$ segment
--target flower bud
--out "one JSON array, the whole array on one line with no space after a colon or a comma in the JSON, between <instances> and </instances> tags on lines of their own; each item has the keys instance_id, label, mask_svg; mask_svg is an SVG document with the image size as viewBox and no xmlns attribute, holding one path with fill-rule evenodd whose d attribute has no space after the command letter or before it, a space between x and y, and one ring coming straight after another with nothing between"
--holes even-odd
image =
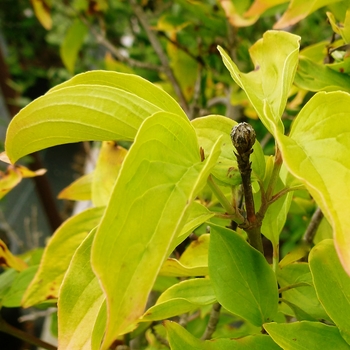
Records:
<instances>
[{"instance_id":1,"label":"flower bud","mask_svg":"<svg viewBox=\"0 0 350 350\"><path fill-rule=\"evenodd\" d=\"M234 126L230 134L232 142L238 153L239 154L243 154L250 151L253 146L255 142L256 136L255 132L251 125L245 122L237 124L235 127Z\"/></svg>"}]
</instances>

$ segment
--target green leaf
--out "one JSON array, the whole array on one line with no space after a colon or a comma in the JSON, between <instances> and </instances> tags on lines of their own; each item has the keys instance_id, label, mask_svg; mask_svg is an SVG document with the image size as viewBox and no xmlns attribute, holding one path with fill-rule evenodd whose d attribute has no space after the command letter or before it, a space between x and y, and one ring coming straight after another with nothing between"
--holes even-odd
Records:
<instances>
[{"instance_id":1,"label":"green leaf","mask_svg":"<svg viewBox=\"0 0 350 350\"><path fill-rule=\"evenodd\" d=\"M335 251L333 240L327 239L322 241L311 250L309 258L311 271L313 278L316 292L321 303L329 315L340 331L345 340L350 344L350 321L349 317L350 313L350 277L344 270Z\"/></svg>"},{"instance_id":2,"label":"green leaf","mask_svg":"<svg viewBox=\"0 0 350 350\"><path fill-rule=\"evenodd\" d=\"M63 281L58 300L58 320L59 340L60 349L91 349L91 335L94 329L95 322L105 299L98 280L93 272L91 268L90 261L91 248L94 235L96 230L93 230L85 239L76 251L72 259ZM101 339L103 334L103 329L100 329L102 332Z\"/></svg>"},{"instance_id":3,"label":"green leaf","mask_svg":"<svg viewBox=\"0 0 350 350\"><path fill-rule=\"evenodd\" d=\"M120 140L133 140L143 120L154 113L163 110L185 116L179 105L165 92L151 83L137 76L113 72L93 71L78 75L68 81L53 88L45 95L35 100L19 112L12 120L7 130L5 146L8 157L14 162L25 155L55 145L83 141L97 140L101 141Z\"/></svg>"},{"instance_id":4,"label":"green leaf","mask_svg":"<svg viewBox=\"0 0 350 350\"><path fill-rule=\"evenodd\" d=\"M264 327L275 342L285 350L304 350L314 349L335 350L333 349L342 350L349 350L350 346L344 341L336 327L323 324L324 323L316 322L303 321L288 324L282 323L274 323L264 324Z\"/></svg>"},{"instance_id":5,"label":"green leaf","mask_svg":"<svg viewBox=\"0 0 350 350\"><path fill-rule=\"evenodd\" d=\"M29 307L49 299L56 299L64 276L70 263L72 256L83 240L92 229L98 225L105 208L92 208L84 211L68 219L57 229L47 245L42 258L37 274L28 288L23 298L23 307Z\"/></svg>"},{"instance_id":6,"label":"green leaf","mask_svg":"<svg viewBox=\"0 0 350 350\"><path fill-rule=\"evenodd\" d=\"M240 236L235 232L228 229L211 224L211 236L209 250L209 274L216 293L217 299L224 308L257 326L260 326L268 320L273 320L277 313L278 298L277 283L274 273L262 254L253 248Z\"/></svg>"},{"instance_id":7,"label":"green leaf","mask_svg":"<svg viewBox=\"0 0 350 350\"><path fill-rule=\"evenodd\" d=\"M291 1L287 10L274 26L274 29L282 29L295 24L296 23L305 18L318 9L327 5L340 1L341 0L311 0L307 1L301 0L291 0Z\"/></svg>"},{"instance_id":8,"label":"green leaf","mask_svg":"<svg viewBox=\"0 0 350 350\"><path fill-rule=\"evenodd\" d=\"M295 84L299 87L306 90L315 91L331 91L342 90L350 93L350 79L349 75L338 72L323 64L316 63L305 57L300 57L299 64L295 78Z\"/></svg>"},{"instance_id":9,"label":"green leaf","mask_svg":"<svg viewBox=\"0 0 350 350\"><path fill-rule=\"evenodd\" d=\"M249 99L266 128L274 135L278 131L283 133L284 128L281 119L287 100L289 91L293 81L298 61L298 54L300 37L287 32L277 31L267 31L260 40L255 43L250 50L250 54L256 70L248 73L242 73L223 49L218 47L225 65L230 72L233 79L246 93Z\"/></svg>"},{"instance_id":10,"label":"green leaf","mask_svg":"<svg viewBox=\"0 0 350 350\"><path fill-rule=\"evenodd\" d=\"M283 309L283 305L285 305L287 307L284 309L288 309L287 306L288 307L293 311L291 312L287 312L283 311L284 314L289 315L294 317L299 321L305 321L303 320L310 321L318 321L318 320L300 308L296 305L292 303L285 299L282 299L283 304L281 304L282 308L280 306L280 309Z\"/></svg>"},{"instance_id":11,"label":"green leaf","mask_svg":"<svg viewBox=\"0 0 350 350\"><path fill-rule=\"evenodd\" d=\"M289 138L278 134L277 139L284 161L289 171L296 177L302 181L323 212L333 229L336 249L343 265L350 275L350 231L350 218L348 210L348 198L350 198L350 160L348 153L350 146L350 113L349 109L350 101L350 95L343 92L320 92L313 96L303 108L293 123Z\"/></svg>"},{"instance_id":12,"label":"green leaf","mask_svg":"<svg viewBox=\"0 0 350 350\"><path fill-rule=\"evenodd\" d=\"M60 55L63 62L65 66L72 75L74 72L74 68L76 60L77 60L78 54L83 44L85 38L88 32L88 29L86 25L82 23L79 19L75 19L73 23L68 30L64 39L60 47Z\"/></svg>"},{"instance_id":13,"label":"green leaf","mask_svg":"<svg viewBox=\"0 0 350 350\"><path fill-rule=\"evenodd\" d=\"M301 286L289 289L282 292L282 299L286 301L288 306L291 306L287 303L291 303L312 317L317 320L326 320L330 321L329 317L318 300L312 279L312 278L308 263L295 263L287 265L282 268L277 270L277 279L280 287L283 288L301 283L306 283L310 286ZM281 311L290 315L283 302L281 305Z\"/></svg>"},{"instance_id":14,"label":"green leaf","mask_svg":"<svg viewBox=\"0 0 350 350\"><path fill-rule=\"evenodd\" d=\"M329 43L326 39L321 41L305 47L300 51L300 55L299 57L300 59L307 58L314 62L318 63L322 63L324 62L325 54L325 49ZM297 69L297 73L298 75L298 71Z\"/></svg>"},{"instance_id":15,"label":"green leaf","mask_svg":"<svg viewBox=\"0 0 350 350\"><path fill-rule=\"evenodd\" d=\"M195 310L201 306L213 304L216 300L212 285L209 279L201 278L186 280L174 285L161 294L155 305L148 309L142 317L142 321L150 321L161 320L169 318Z\"/></svg>"},{"instance_id":16,"label":"green leaf","mask_svg":"<svg viewBox=\"0 0 350 350\"><path fill-rule=\"evenodd\" d=\"M143 313L146 302L162 263L167 256L168 250L173 240L180 232L187 219L186 212L196 195L204 186L208 176L220 153L220 140L214 145L212 153L205 161L201 162L198 143L194 130L187 118L168 113L156 113L143 123L124 161L105 214L96 235L92 252L93 267L99 278L107 297L108 320L106 333L102 349L106 349L117 337L133 328L138 319Z\"/></svg>"},{"instance_id":17,"label":"green leaf","mask_svg":"<svg viewBox=\"0 0 350 350\"><path fill-rule=\"evenodd\" d=\"M35 274L39 266L30 266L30 267L20 272L14 279L10 288L4 296L1 302L2 305L6 307L20 307L23 295L31 281L32 281Z\"/></svg>"},{"instance_id":18,"label":"green leaf","mask_svg":"<svg viewBox=\"0 0 350 350\"><path fill-rule=\"evenodd\" d=\"M198 62L187 54L184 50L180 49L175 45L169 42L167 46L167 51L170 61L170 65L174 72L174 74L180 85L184 95L188 101L191 99L193 95L198 73Z\"/></svg>"},{"instance_id":19,"label":"green leaf","mask_svg":"<svg viewBox=\"0 0 350 350\"><path fill-rule=\"evenodd\" d=\"M241 338L235 340L233 339L225 339L225 338L206 341L201 340L196 338L190 333L178 324L171 321L165 321L164 325L167 331L170 345L172 350L211 350L259 350L263 349L276 350L281 349L268 335L254 335Z\"/></svg>"},{"instance_id":20,"label":"green leaf","mask_svg":"<svg viewBox=\"0 0 350 350\"><path fill-rule=\"evenodd\" d=\"M1 306L3 297L4 297L11 287L12 284L19 272L12 268L8 268L7 270L3 271L0 275L0 308Z\"/></svg>"},{"instance_id":21,"label":"green leaf","mask_svg":"<svg viewBox=\"0 0 350 350\"><path fill-rule=\"evenodd\" d=\"M302 242L301 243L295 246L291 251L287 253L279 263L279 267L282 269L288 265L298 261L304 257L309 253L310 249L310 247L306 244Z\"/></svg>"},{"instance_id":22,"label":"green leaf","mask_svg":"<svg viewBox=\"0 0 350 350\"><path fill-rule=\"evenodd\" d=\"M212 115L204 117L197 118L192 121L192 124L195 128L199 144L203 148L205 156L209 153L215 142L221 136L223 141L222 144L221 153L217 163L212 172L215 178L223 185L235 186L241 183L241 176L238 170L237 161L234 154L235 148L233 147L230 135L232 128L238 123L229 118L218 115ZM264 177L265 165L265 158L261 147L259 143L255 142L253 149L254 151L251 156L253 175L261 179Z\"/></svg>"}]
</instances>

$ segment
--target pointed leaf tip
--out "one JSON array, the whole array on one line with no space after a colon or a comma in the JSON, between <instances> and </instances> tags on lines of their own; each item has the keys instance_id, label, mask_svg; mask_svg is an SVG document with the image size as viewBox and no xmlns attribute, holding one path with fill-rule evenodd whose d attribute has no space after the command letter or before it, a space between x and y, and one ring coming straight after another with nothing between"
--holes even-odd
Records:
<instances>
[{"instance_id":1,"label":"pointed leaf tip","mask_svg":"<svg viewBox=\"0 0 350 350\"><path fill-rule=\"evenodd\" d=\"M298 55L300 43L300 37L296 35L280 31L267 31L260 40L255 43L249 50L255 69L248 73L241 72L236 65L222 48L218 48L222 57L224 64L230 72L233 79L246 93L250 101L266 128L274 135L278 132L283 132L284 128L281 119L281 117L286 105L289 91L293 82L298 62Z\"/></svg>"}]
</instances>

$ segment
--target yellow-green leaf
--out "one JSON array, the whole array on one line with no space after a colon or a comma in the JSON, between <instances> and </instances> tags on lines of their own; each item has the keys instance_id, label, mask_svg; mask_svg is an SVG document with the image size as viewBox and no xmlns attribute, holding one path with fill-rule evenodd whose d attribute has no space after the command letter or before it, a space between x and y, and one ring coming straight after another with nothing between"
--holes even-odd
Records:
<instances>
[{"instance_id":1,"label":"yellow-green leaf","mask_svg":"<svg viewBox=\"0 0 350 350\"><path fill-rule=\"evenodd\" d=\"M194 91L194 87L198 78L198 62L191 57L186 53L175 45L169 42L167 49L170 60L170 64L179 83L186 99L189 100L192 98Z\"/></svg>"},{"instance_id":2,"label":"yellow-green leaf","mask_svg":"<svg viewBox=\"0 0 350 350\"><path fill-rule=\"evenodd\" d=\"M294 77L298 61L298 54L300 37L286 32L278 31L267 31L260 40L255 43L250 49L250 53L255 69L248 73L242 73L224 50L218 47L225 65L230 72L233 79L246 93L249 99L266 128L274 135L278 132L283 132L283 125L281 119L287 100L289 91L293 82Z\"/></svg>"},{"instance_id":3,"label":"yellow-green leaf","mask_svg":"<svg viewBox=\"0 0 350 350\"><path fill-rule=\"evenodd\" d=\"M255 0L252 4L248 11L245 14L245 16L253 16L257 15L259 16L265 12L267 10L275 6L288 2L290 0Z\"/></svg>"},{"instance_id":4,"label":"yellow-green leaf","mask_svg":"<svg viewBox=\"0 0 350 350\"><path fill-rule=\"evenodd\" d=\"M26 263L21 259L13 255L8 248L4 242L0 239L0 266L3 266L13 268L18 271L20 271L24 270L28 267Z\"/></svg>"},{"instance_id":5,"label":"yellow-green leaf","mask_svg":"<svg viewBox=\"0 0 350 350\"><path fill-rule=\"evenodd\" d=\"M123 161L128 151L113 141L106 141L102 143L99 155L94 172L93 178L92 189L92 200L95 206L106 206L115 182Z\"/></svg>"},{"instance_id":6,"label":"yellow-green leaf","mask_svg":"<svg viewBox=\"0 0 350 350\"><path fill-rule=\"evenodd\" d=\"M8 165L6 172L0 171L0 200L17 185L21 182L22 178L28 178L38 176L45 174L46 170L45 169L41 169L34 171L32 171L27 168L23 166L17 165Z\"/></svg>"},{"instance_id":7,"label":"yellow-green leaf","mask_svg":"<svg viewBox=\"0 0 350 350\"><path fill-rule=\"evenodd\" d=\"M182 264L189 266L208 266L208 254L210 234L203 234L196 240L192 241L190 245L189 245L181 256L179 260Z\"/></svg>"},{"instance_id":8,"label":"yellow-green leaf","mask_svg":"<svg viewBox=\"0 0 350 350\"><path fill-rule=\"evenodd\" d=\"M56 299L58 296L59 289L72 257L75 251L79 246L90 230L97 226L105 208L92 208L84 211L74 216L67 220L59 227L51 238L45 249L37 274L28 288L23 299L23 307L29 307L49 299Z\"/></svg>"},{"instance_id":9,"label":"yellow-green leaf","mask_svg":"<svg viewBox=\"0 0 350 350\"><path fill-rule=\"evenodd\" d=\"M46 0L31 0L35 15L39 21L46 30L50 30L52 27L52 19L50 13L50 9Z\"/></svg>"},{"instance_id":10,"label":"yellow-green leaf","mask_svg":"<svg viewBox=\"0 0 350 350\"><path fill-rule=\"evenodd\" d=\"M186 280L174 285L161 294L155 305L148 309L142 317L142 321L152 321L166 319L189 312L199 308L201 306L213 304L216 300L213 288L209 279L201 278Z\"/></svg>"},{"instance_id":11,"label":"yellow-green leaf","mask_svg":"<svg viewBox=\"0 0 350 350\"><path fill-rule=\"evenodd\" d=\"M309 1L301 0L291 0L289 6L287 10L274 26L274 29L282 29L289 26L293 25L306 17L318 9L327 5L341 1L339 0L307 0Z\"/></svg>"},{"instance_id":12,"label":"yellow-green leaf","mask_svg":"<svg viewBox=\"0 0 350 350\"><path fill-rule=\"evenodd\" d=\"M63 62L65 66L69 71L72 75L74 72L75 63L79 52L86 36L88 32L87 26L78 19L76 19L68 30L64 39L60 47L60 55Z\"/></svg>"},{"instance_id":13,"label":"yellow-green leaf","mask_svg":"<svg viewBox=\"0 0 350 350\"><path fill-rule=\"evenodd\" d=\"M58 340L60 349L73 350L84 349L88 350L92 349L91 341L95 323L105 299L103 292L97 279L91 268L90 260L91 247L95 232L93 229L76 251L71 261L63 281L58 300L58 327L59 335Z\"/></svg>"},{"instance_id":14,"label":"yellow-green leaf","mask_svg":"<svg viewBox=\"0 0 350 350\"><path fill-rule=\"evenodd\" d=\"M177 260L172 258L168 258L164 263L161 268L159 274L161 276L187 277L204 276L208 275L209 274L208 270L208 266L187 266L183 264Z\"/></svg>"},{"instance_id":15,"label":"yellow-green leaf","mask_svg":"<svg viewBox=\"0 0 350 350\"><path fill-rule=\"evenodd\" d=\"M229 0L221 0L219 1L225 13L226 17L229 21L232 26L237 27L243 27L250 26L256 22L260 16L254 15L249 18L248 19L248 15L244 14L244 17L243 14L246 9L246 6L243 10L241 5L240 7L240 2L242 5L242 3L247 5L250 3L246 1L245 2L241 1Z\"/></svg>"},{"instance_id":16,"label":"yellow-green leaf","mask_svg":"<svg viewBox=\"0 0 350 350\"><path fill-rule=\"evenodd\" d=\"M159 273L162 276L174 276L178 277L193 276L204 276L208 275L208 258L209 238L209 234L203 234L196 240L192 242L181 256L179 260L171 258L167 259L164 263Z\"/></svg>"},{"instance_id":17,"label":"yellow-green leaf","mask_svg":"<svg viewBox=\"0 0 350 350\"><path fill-rule=\"evenodd\" d=\"M173 242L169 251L170 253L195 229L206 221L213 217L215 214L207 209L207 208L195 200L188 209L187 214L187 221L183 227L180 233Z\"/></svg>"},{"instance_id":18,"label":"yellow-green leaf","mask_svg":"<svg viewBox=\"0 0 350 350\"><path fill-rule=\"evenodd\" d=\"M186 221L186 211L197 194L204 186L210 171L220 152L220 140L214 145L212 154L202 163L195 131L185 116L159 112L144 121L124 161L105 214L96 234L92 251L93 268L100 280L107 297L108 321L102 349L107 349L117 337L133 328L144 310L148 297L163 261L173 240L180 232Z\"/></svg>"},{"instance_id":19,"label":"yellow-green leaf","mask_svg":"<svg viewBox=\"0 0 350 350\"><path fill-rule=\"evenodd\" d=\"M185 116L179 105L164 91L144 79L134 75L102 71L93 71L78 75L68 81L53 88L45 95L35 100L19 112L12 120L7 130L5 146L6 152L12 163L32 152L55 145L83 141L97 140L101 141L120 140L133 140L139 127L144 119L156 112L163 110Z\"/></svg>"},{"instance_id":20,"label":"yellow-green leaf","mask_svg":"<svg viewBox=\"0 0 350 350\"><path fill-rule=\"evenodd\" d=\"M58 194L58 198L60 199L64 199L80 201L91 200L91 188L93 180L94 174L92 171L91 173L84 175L80 177L65 188Z\"/></svg>"},{"instance_id":21,"label":"yellow-green leaf","mask_svg":"<svg viewBox=\"0 0 350 350\"><path fill-rule=\"evenodd\" d=\"M317 203L333 228L336 250L345 269L350 275L350 217L348 209L348 200L350 196L350 159L348 155L350 146L350 113L349 109L350 101L350 95L343 92L320 92L313 96L301 111L295 120L289 137L278 135L277 139L282 153L285 164L290 172L303 183Z\"/></svg>"}]
</instances>

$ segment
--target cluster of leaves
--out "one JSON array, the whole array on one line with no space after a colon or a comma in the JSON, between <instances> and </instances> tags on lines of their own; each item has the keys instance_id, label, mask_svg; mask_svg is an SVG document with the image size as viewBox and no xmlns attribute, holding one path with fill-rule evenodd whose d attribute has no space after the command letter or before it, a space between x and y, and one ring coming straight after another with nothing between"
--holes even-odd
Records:
<instances>
[{"instance_id":1,"label":"cluster of leaves","mask_svg":"<svg viewBox=\"0 0 350 350\"><path fill-rule=\"evenodd\" d=\"M350 11L347 1L237 1L202 2L177 0L166 2L145 2L145 6L160 6L162 13L154 27L167 39L167 56L162 50L157 53L160 69L155 69L154 54L142 53L150 59L143 66L132 52L123 59L113 45L114 55L137 69L153 69L166 77L158 86L136 75L106 71L93 71L81 74L55 87L23 109L12 121L7 131L6 152L12 164L29 153L59 144L94 140L103 142L95 170L62 191L60 197L78 200L91 200L93 206L69 219L56 231L45 249L39 265L36 258L27 265L1 245L1 259L8 268L0 277L1 304L5 306L58 306L58 337L60 349L106 349L142 338L146 349L276 349L350 348L350 251L350 220L348 212L350 162L348 157L350 124L349 66L347 54ZM335 34L331 41L318 43L300 50L300 36L283 31L269 30L252 46L246 42L219 41L221 58L236 84L230 91L229 101L241 106L245 115L256 116L275 142L274 155L265 155L261 143L255 142L251 159L256 223L246 217L247 200L240 191L242 180L229 134L237 122L220 114L220 106L209 107L207 100L220 97L220 79L226 83L227 78L218 67L217 55L208 49L227 32L225 18L230 22L230 30L239 28L253 40L255 23L268 13L284 13L273 28L280 29L294 24L327 4L329 23ZM309 228L303 242L280 260L280 235L289 213L294 213L304 198L312 198L325 218L316 238L319 242L310 251L307 242L313 242L316 229ZM65 64L72 71L82 40L82 25L90 26L90 19L79 14L75 20L60 50ZM273 250L271 266L262 252L251 246L250 233L257 228L271 244ZM157 37L145 27L132 38L141 43L146 32L155 51L164 49ZM81 10L100 15L105 2L76 1ZM143 9L136 1L130 1L130 7L142 26L145 19ZM49 26L47 6L36 8L37 15L45 25ZM241 63L248 51L239 49L247 43L253 65ZM297 114L290 129L282 118ZM97 37L105 46L111 43L98 33ZM121 141L133 142L129 150L121 146ZM155 303L150 301L158 293L159 297ZM72 38L76 44L70 53Z\"/></svg>"}]
</instances>

